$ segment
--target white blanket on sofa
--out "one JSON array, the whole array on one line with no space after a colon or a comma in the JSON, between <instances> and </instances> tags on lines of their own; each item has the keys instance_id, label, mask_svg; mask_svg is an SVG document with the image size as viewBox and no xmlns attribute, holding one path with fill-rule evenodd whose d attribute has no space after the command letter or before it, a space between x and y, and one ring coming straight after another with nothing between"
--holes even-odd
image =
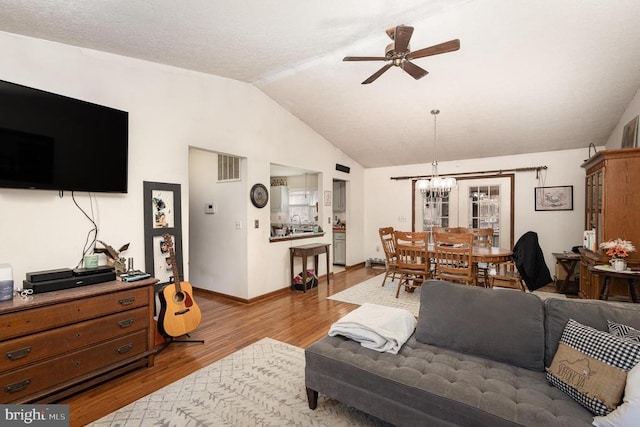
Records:
<instances>
[{"instance_id":1,"label":"white blanket on sofa","mask_svg":"<svg viewBox=\"0 0 640 427\"><path fill-rule=\"evenodd\" d=\"M329 336L341 335L353 340L360 342L362 346L381 352L388 352L396 355L400 348L407 340L415 329L417 322L414 316L408 311L403 309L373 304L365 303L333 324L329 331Z\"/></svg>"}]
</instances>

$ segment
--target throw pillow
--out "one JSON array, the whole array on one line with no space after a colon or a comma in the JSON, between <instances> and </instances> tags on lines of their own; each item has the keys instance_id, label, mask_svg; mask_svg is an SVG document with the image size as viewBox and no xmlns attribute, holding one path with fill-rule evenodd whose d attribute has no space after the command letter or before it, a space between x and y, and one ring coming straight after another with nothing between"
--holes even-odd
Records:
<instances>
[{"instance_id":1,"label":"throw pillow","mask_svg":"<svg viewBox=\"0 0 640 427\"><path fill-rule=\"evenodd\" d=\"M592 424L597 427L637 427L640 419L640 363L639 363L628 372L626 385L624 393L623 404L619 406L612 412L606 416L595 416Z\"/></svg>"},{"instance_id":2,"label":"throw pillow","mask_svg":"<svg viewBox=\"0 0 640 427\"><path fill-rule=\"evenodd\" d=\"M613 335L581 324L573 319L569 319L561 337L558 349L551 364L547 370L547 379L552 385L556 386L594 414L604 416L616 408L621 401L625 386L627 373L640 361L640 344Z\"/></svg>"},{"instance_id":3,"label":"throw pillow","mask_svg":"<svg viewBox=\"0 0 640 427\"><path fill-rule=\"evenodd\" d=\"M630 339L634 341L640 342L640 330L635 329L629 326L607 320L608 328L610 333L616 336L623 338Z\"/></svg>"}]
</instances>

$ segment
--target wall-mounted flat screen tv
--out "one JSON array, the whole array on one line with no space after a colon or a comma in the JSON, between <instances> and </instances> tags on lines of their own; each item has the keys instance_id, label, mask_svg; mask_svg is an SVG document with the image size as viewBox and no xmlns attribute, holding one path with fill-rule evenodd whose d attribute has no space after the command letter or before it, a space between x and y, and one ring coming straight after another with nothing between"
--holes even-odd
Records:
<instances>
[{"instance_id":1,"label":"wall-mounted flat screen tv","mask_svg":"<svg viewBox=\"0 0 640 427\"><path fill-rule=\"evenodd\" d=\"M126 193L128 178L128 113L123 111L0 80L0 187L100 192Z\"/></svg>"}]
</instances>

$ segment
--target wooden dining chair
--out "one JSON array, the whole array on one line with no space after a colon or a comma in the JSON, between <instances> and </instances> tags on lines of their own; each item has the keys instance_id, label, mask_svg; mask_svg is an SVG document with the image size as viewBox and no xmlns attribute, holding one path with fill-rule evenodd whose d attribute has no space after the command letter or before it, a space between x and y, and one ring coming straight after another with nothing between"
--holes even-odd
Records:
<instances>
[{"instance_id":1,"label":"wooden dining chair","mask_svg":"<svg viewBox=\"0 0 640 427\"><path fill-rule=\"evenodd\" d=\"M469 233L435 233L434 240L435 277L439 279L444 280L463 283L469 285L474 285L475 281L472 258L473 235Z\"/></svg>"},{"instance_id":2,"label":"wooden dining chair","mask_svg":"<svg viewBox=\"0 0 640 427\"><path fill-rule=\"evenodd\" d=\"M399 298L400 289L404 286L407 291L412 292L428 279L430 263L427 247L428 243L428 232L411 232L395 231L394 234L398 271L400 278L395 298Z\"/></svg>"},{"instance_id":3,"label":"wooden dining chair","mask_svg":"<svg viewBox=\"0 0 640 427\"><path fill-rule=\"evenodd\" d=\"M512 261L508 261L502 263L496 264L496 273L489 275L488 287L491 288L495 287L519 289L525 293L527 289L521 276L518 271L514 262Z\"/></svg>"},{"instance_id":4,"label":"wooden dining chair","mask_svg":"<svg viewBox=\"0 0 640 427\"><path fill-rule=\"evenodd\" d=\"M461 229L460 227L439 227L435 226L433 227L432 228L432 233L458 233L462 230Z\"/></svg>"},{"instance_id":5,"label":"wooden dining chair","mask_svg":"<svg viewBox=\"0 0 640 427\"><path fill-rule=\"evenodd\" d=\"M468 228L464 231L473 235L473 246L478 247L485 247L489 248L493 246L493 228ZM488 278L488 273L491 266L487 263L477 263L473 265L474 270L474 274L476 278L476 284L486 287L489 287Z\"/></svg>"},{"instance_id":6,"label":"wooden dining chair","mask_svg":"<svg viewBox=\"0 0 640 427\"><path fill-rule=\"evenodd\" d=\"M474 246L483 247L493 247L493 236L494 232L493 228L469 228L465 229L474 236L473 243Z\"/></svg>"},{"instance_id":7,"label":"wooden dining chair","mask_svg":"<svg viewBox=\"0 0 640 427\"><path fill-rule=\"evenodd\" d=\"M391 277L392 282L395 280L398 268L394 234L394 227L384 227L379 229L379 234L385 255L385 274L383 279L382 286L384 287L387 278Z\"/></svg>"}]
</instances>

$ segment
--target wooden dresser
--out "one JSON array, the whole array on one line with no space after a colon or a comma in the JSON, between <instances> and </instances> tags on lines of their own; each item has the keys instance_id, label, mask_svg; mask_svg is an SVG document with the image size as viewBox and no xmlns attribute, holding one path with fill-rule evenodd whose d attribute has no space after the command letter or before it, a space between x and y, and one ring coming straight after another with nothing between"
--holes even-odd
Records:
<instances>
[{"instance_id":1,"label":"wooden dresser","mask_svg":"<svg viewBox=\"0 0 640 427\"><path fill-rule=\"evenodd\" d=\"M597 245L605 241L618 238L631 241L637 249L627 260L629 264L640 264L640 197L638 193L640 189L640 148L607 150L599 152L586 161L582 166L586 170L585 219L585 230L595 229ZM591 273L590 268L597 264L609 264L609 257L601 250L592 251L582 248L581 252L579 293L582 298L598 299L602 286L602 277ZM628 285L622 281L614 280L612 284L612 294L628 295Z\"/></svg>"},{"instance_id":2,"label":"wooden dresser","mask_svg":"<svg viewBox=\"0 0 640 427\"><path fill-rule=\"evenodd\" d=\"M152 366L154 362L154 290L155 278L130 283L115 281L64 290L31 295L27 300L19 297L0 303L0 403L25 403L30 402L49 403L133 369L145 366Z\"/></svg>"}]
</instances>

